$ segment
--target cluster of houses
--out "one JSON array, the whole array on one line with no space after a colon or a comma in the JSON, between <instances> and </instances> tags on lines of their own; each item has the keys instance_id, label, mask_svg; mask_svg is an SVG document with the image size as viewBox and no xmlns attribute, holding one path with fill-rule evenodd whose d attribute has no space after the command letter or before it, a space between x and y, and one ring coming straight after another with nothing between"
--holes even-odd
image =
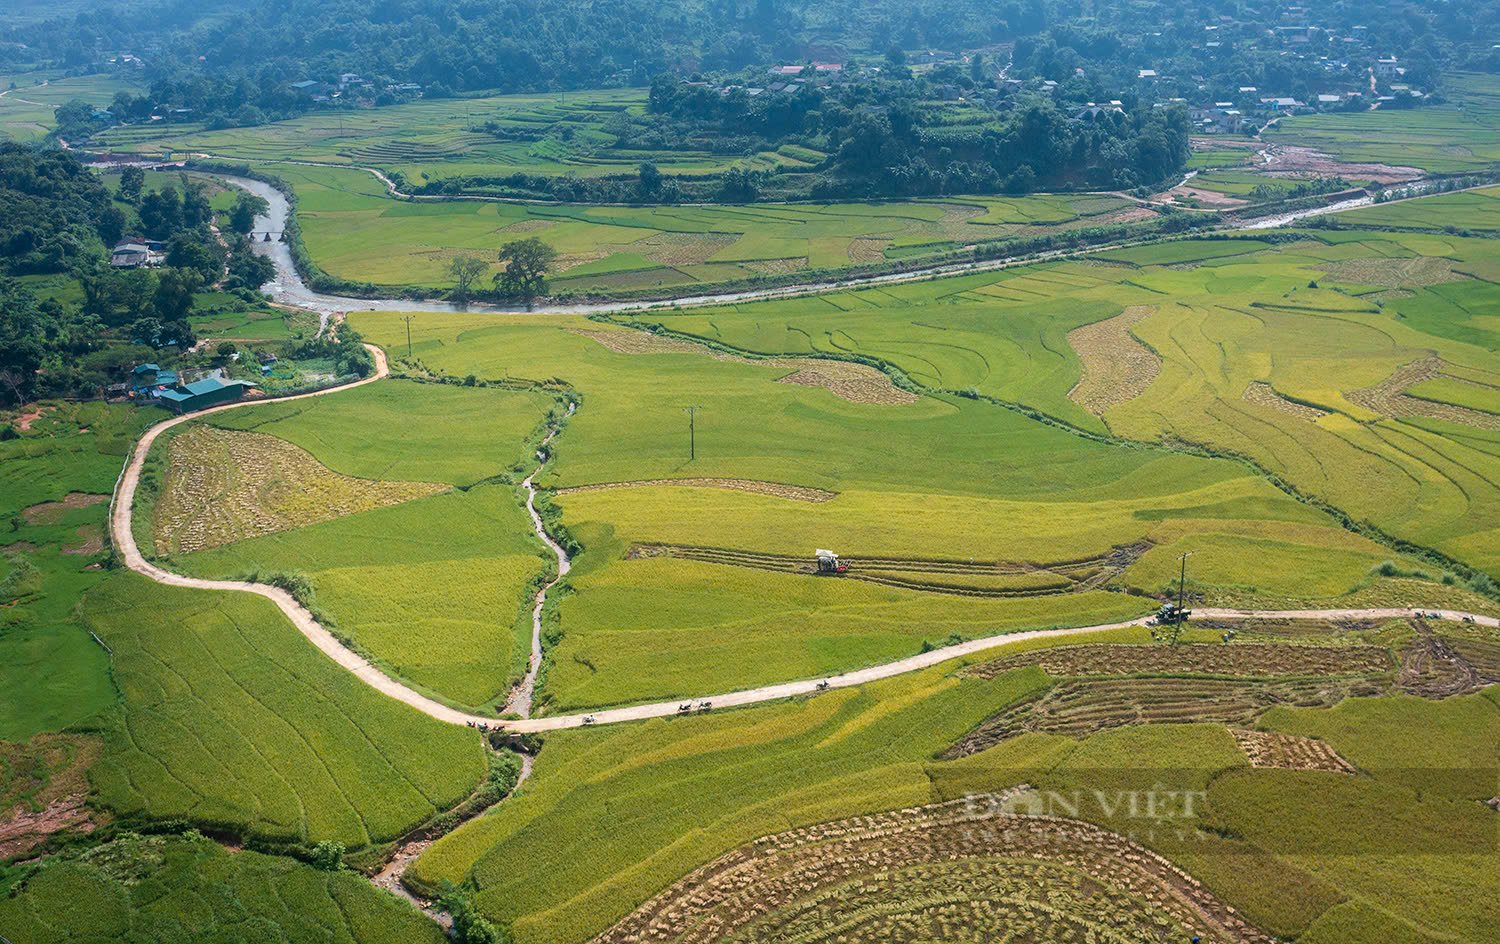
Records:
<instances>
[{"instance_id":1,"label":"cluster of houses","mask_svg":"<svg viewBox=\"0 0 1500 944\"><path fill-rule=\"evenodd\" d=\"M298 92L310 96L315 102L327 102L350 97L358 98L363 104L378 91L375 83L354 73L344 73L333 83L310 79L290 83L289 87ZM422 97L423 87L416 83L389 83L384 86L384 91L392 94L414 98Z\"/></svg>"},{"instance_id":2,"label":"cluster of houses","mask_svg":"<svg viewBox=\"0 0 1500 944\"><path fill-rule=\"evenodd\" d=\"M240 400L248 393L258 388L257 384L249 381L225 378L221 372L210 372L195 380L185 383L174 370L164 369L152 362L133 367L131 380L127 383L114 385L108 392L144 403L156 403L179 413L185 413Z\"/></svg>"}]
</instances>

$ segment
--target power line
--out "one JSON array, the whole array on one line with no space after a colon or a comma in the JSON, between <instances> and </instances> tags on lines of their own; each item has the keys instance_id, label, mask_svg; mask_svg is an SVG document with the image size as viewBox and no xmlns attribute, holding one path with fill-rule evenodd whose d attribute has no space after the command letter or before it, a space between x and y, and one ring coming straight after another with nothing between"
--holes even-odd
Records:
<instances>
[{"instance_id":1,"label":"power line","mask_svg":"<svg viewBox=\"0 0 1500 944\"><path fill-rule=\"evenodd\" d=\"M408 358L412 357L412 347L411 324L414 316L410 315L402 316L402 320L406 323L408 346Z\"/></svg>"}]
</instances>

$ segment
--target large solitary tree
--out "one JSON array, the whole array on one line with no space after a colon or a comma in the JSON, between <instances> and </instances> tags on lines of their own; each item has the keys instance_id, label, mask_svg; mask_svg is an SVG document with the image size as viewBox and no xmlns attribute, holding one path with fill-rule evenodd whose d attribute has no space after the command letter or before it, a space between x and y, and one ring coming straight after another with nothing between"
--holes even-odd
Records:
<instances>
[{"instance_id":1,"label":"large solitary tree","mask_svg":"<svg viewBox=\"0 0 1500 944\"><path fill-rule=\"evenodd\" d=\"M474 283L488 268L488 263L482 258L472 255L460 255L452 260L448 268L448 272L455 282L453 297L460 304L467 303L471 296Z\"/></svg>"},{"instance_id":2,"label":"large solitary tree","mask_svg":"<svg viewBox=\"0 0 1500 944\"><path fill-rule=\"evenodd\" d=\"M499 251L499 259L504 268L494 278L496 288L503 294L524 299L529 309L537 297L546 292L546 275L557 257L557 251L539 238L531 237L505 244Z\"/></svg>"}]
</instances>

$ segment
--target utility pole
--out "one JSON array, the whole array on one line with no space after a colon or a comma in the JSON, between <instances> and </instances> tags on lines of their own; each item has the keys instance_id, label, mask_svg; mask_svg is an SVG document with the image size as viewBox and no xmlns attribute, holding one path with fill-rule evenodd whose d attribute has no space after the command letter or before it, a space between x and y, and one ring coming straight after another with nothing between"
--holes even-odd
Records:
<instances>
[{"instance_id":1,"label":"utility pole","mask_svg":"<svg viewBox=\"0 0 1500 944\"><path fill-rule=\"evenodd\" d=\"M682 408L690 416L690 462L695 460L695 418L696 412L702 407L697 405Z\"/></svg>"},{"instance_id":2,"label":"utility pole","mask_svg":"<svg viewBox=\"0 0 1500 944\"><path fill-rule=\"evenodd\" d=\"M1186 560L1190 556L1190 552L1186 552L1181 555L1181 569L1180 573L1178 607L1176 617L1176 621L1179 626L1185 621L1183 615L1183 609L1185 602L1185 572Z\"/></svg>"},{"instance_id":3,"label":"utility pole","mask_svg":"<svg viewBox=\"0 0 1500 944\"><path fill-rule=\"evenodd\" d=\"M406 327L408 344L408 358L412 357L412 348L411 323L414 317L411 314L406 316L402 316L402 320L406 323Z\"/></svg>"}]
</instances>

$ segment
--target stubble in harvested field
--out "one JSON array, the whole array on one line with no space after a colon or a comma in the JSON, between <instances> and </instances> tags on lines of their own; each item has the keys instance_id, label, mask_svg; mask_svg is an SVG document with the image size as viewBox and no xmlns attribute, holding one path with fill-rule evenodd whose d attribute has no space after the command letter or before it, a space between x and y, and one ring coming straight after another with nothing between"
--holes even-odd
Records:
<instances>
[{"instance_id":1,"label":"stubble in harvested field","mask_svg":"<svg viewBox=\"0 0 1500 944\"><path fill-rule=\"evenodd\" d=\"M614 331L574 328L570 332L591 338L615 353L636 354L682 353L712 356L715 360L791 370L777 382L807 386L822 387L840 398L854 403L899 405L917 402L917 395L897 387L886 373L866 364L819 358L747 358L715 351L705 345L676 338L661 337L648 332L628 330Z\"/></svg>"},{"instance_id":2,"label":"stubble in harvested field","mask_svg":"<svg viewBox=\"0 0 1500 944\"><path fill-rule=\"evenodd\" d=\"M1242 395L1243 400L1312 422L1327 414L1327 412L1286 398L1277 393L1271 385L1263 382L1250 382Z\"/></svg>"},{"instance_id":3,"label":"stubble in harvested field","mask_svg":"<svg viewBox=\"0 0 1500 944\"><path fill-rule=\"evenodd\" d=\"M1082 362L1083 376L1068 394L1069 398L1096 415L1101 415L1112 406L1129 401L1140 395L1161 372L1161 359L1132 335L1131 327L1155 311L1155 306L1132 306L1117 316L1075 329L1067 334L1068 341Z\"/></svg>"},{"instance_id":4,"label":"stubble in harvested field","mask_svg":"<svg viewBox=\"0 0 1500 944\"><path fill-rule=\"evenodd\" d=\"M154 541L157 553L191 552L224 545L243 539L292 529L445 491L447 486L432 483L373 481L335 473L298 446L268 434L196 426L172 439L163 492L153 512Z\"/></svg>"},{"instance_id":5,"label":"stubble in harvested field","mask_svg":"<svg viewBox=\"0 0 1500 944\"><path fill-rule=\"evenodd\" d=\"M1445 258L1425 256L1417 256L1410 258L1369 258L1341 260L1322 267L1332 279L1357 285L1380 286L1393 289L1428 286L1463 280L1465 276L1454 271L1453 261Z\"/></svg>"},{"instance_id":6,"label":"stubble in harvested field","mask_svg":"<svg viewBox=\"0 0 1500 944\"><path fill-rule=\"evenodd\" d=\"M1009 812L1015 798L999 795L848 819L765 837L731 852L688 875L595 939L594 944L745 942L976 942L998 940L1206 940L1217 942L1257 942L1270 940L1171 862L1118 835L1079 821Z\"/></svg>"},{"instance_id":7,"label":"stubble in harvested field","mask_svg":"<svg viewBox=\"0 0 1500 944\"><path fill-rule=\"evenodd\" d=\"M1272 707L1282 704L1330 708L1346 698L1383 694L1388 688L1386 681L1362 678L1285 680L1149 677L1078 679L1061 682L1035 701L1014 706L987 719L940 756L949 759L971 755L1028 732L1084 737L1102 731L1133 725L1203 723L1249 726Z\"/></svg>"},{"instance_id":8,"label":"stubble in harvested field","mask_svg":"<svg viewBox=\"0 0 1500 944\"><path fill-rule=\"evenodd\" d=\"M1500 431L1500 416L1459 406L1414 397L1403 392L1417 384L1435 379L1443 373L1444 362L1436 356L1427 356L1403 366L1377 385L1348 393L1349 400L1376 413L1392 417L1422 417L1461 424L1491 431Z\"/></svg>"},{"instance_id":9,"label":"stubble in harvested field","mask_svg":"<svg viewBox=\"0 0 1500 944\"><path fill-rule=\"evenodd\" d=\"M1067 646L1016 655L979 664L964 671L968 675L990 679L1016 668L1037 664L1052 676L1107 676L1194 673L1221 676L1254 677L1294 677L1348 675L1376 675L1394 670L1388 651L1375 645L1320 646L1237 643L1230 645L1199 644L1172 646L1109 645Z\"/></svg>"},{"instance_id":10,"label":"stubble in harvested field","mask_svg":"<svg viewBox=\"0 0 1500 944\"><path fill-rule=\"evenodd\" d=\"M1230 731L1254 768L1278 768L1296 770L1325 771L1353 774L1355 769L1326 743L1316 739L1286 734L1235 728Z\"/></svg>"},{"instance_id":11,"label":"stubble in harvested field","mask_svg":"<svg viewBox=\"0 0 1500 944\"><path fill-rule=\"evenodd\" d=\"M102 743L97 737L84 735L40 734L24 745L0 742L0 862L33 850L53 835L62 832L83 833L92 832L101 814L88 808L86 802L89 792L87 772L101 754Z\"/></svg>"}]
</instances>

